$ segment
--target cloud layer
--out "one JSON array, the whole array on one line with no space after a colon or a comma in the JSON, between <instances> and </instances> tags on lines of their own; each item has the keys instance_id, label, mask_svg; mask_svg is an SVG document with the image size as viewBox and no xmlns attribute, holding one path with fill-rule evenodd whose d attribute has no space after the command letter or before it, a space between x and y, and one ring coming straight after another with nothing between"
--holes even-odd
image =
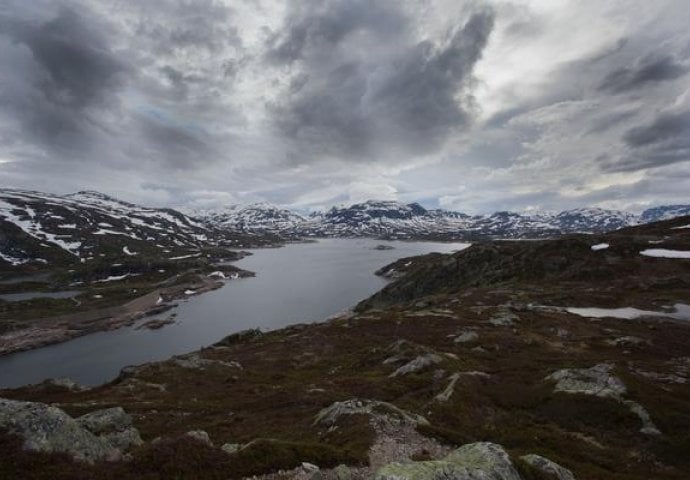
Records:
<instances>
[{"instance_id":1,"label":"cloud layer","mask_svg":"<svg viewBox=\"0 0 690 480\"><path fill-rule=\"evenodd\" d=\"M318 0L283 2L268 0L167 0L108 2L101 0L7 0L0 8L0 179L2 185L65 192L88 186L138 201L166 205L269 201L304 208L374 198L393 198L468 211L555 209L586 205L639 209L651 204L689 201L690 181L690 39L683 0L629 2L497 0L450 1Z\"/></svg>"}]
</instances>

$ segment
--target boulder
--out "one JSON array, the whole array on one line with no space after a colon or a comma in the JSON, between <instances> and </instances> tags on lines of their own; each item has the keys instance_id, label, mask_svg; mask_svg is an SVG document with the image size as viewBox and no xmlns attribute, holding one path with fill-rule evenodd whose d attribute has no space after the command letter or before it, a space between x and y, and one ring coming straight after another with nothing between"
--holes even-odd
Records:
<instances>
[{"instance_id":1,"label":"boulder","mask_svg":"<svg viewBox=\"0 0 690 480\"><path fill-rule=\"evenodd\" d=\"M185 435L210 446L214 446L207 432L203 430L193 430L185 433Z\"/></svg>"},{"instance_id":2,"label":"boulder","mask_svg":"<svg viewBox=\"0 0 690 480\"><path fill-rule=\"evenodd\" d=\"M555 392L578 393L618 399L626 392L626 388L622 381L611 374L614 365L602 363L586 369L565 369L559 370L546 377L547 380L556 381Z\"/></svg>"},{"instance_id":3,"label":"boulder","mask_svg":"<svg viewBox=\"0 0 690 480\"><path fill-rule=\"evenodd\" d=\"M375 476L375 480L522 480L502 446L488 442L479 442L462 446L441 460L436 460L405 463L392 463L379 469Z\"/></svg>"},{"instance_id":4,"label":"boulder","mask_svg":"<svg viewBox=\"0 0 690 480\"><path fill-rule=\"evenodd\" d=\"M496 326L513 326L514 322L519 320L519 317L513 313L509 308L503 308L494 314L488 321L489 324Z\"/></svg>"},{"instance_id":5,"label":"boulder","mask_svg":"<svg viewBox=\"0 0 690 480\"><path fill-rule=\"evenodd\" d=\"M433 353L426 353L428 354L420 355L399 368L389 376L391 377L395 377L411 373L415 373L424 370L433 365L441 362L442 358L438 355Z\"/></svg>"},{"instance_id":6,"label":"boulder","mask_svg":"<svg viewBox=\"0 0 690 480\"><path fill-rule=\"evenodd\" d=\"M44 452L60 452L69 454L76 459L91 463L96 461L117 459L120 455L120 451L112 446L108 440L99 437L85 428L59 408L40 403L0 399L0 428L17 435L23 439L25 449Z\"/></svg>"},{"instance_id":7,"label":"boulder","mask_svg":"<svg viewBox=\"0 0 690 480\"><path fill-rule=\"evenodd\" d=\"M341 464L333 469L333 475L336 480L351 480L352 476L352 473L349 467L343 464Z\"/></svg>"},{"instance_id":8,"label":"boulder","mask_svg":"<svg viewBox=\"0 0 690 480\"><path fill-rule=\"evenodd\" d=\"M548 459L539 455L534 454L531 454L519 457L525 462L538 470L559 480L576 480L571 471Z\"/></svg>"},{"instance_id":9,"label":"boulder","mask_svg":"<svg viewBox=\"0 0 690 480\"><path fill-rule=\"evenodd\" d=\"M459 335L454 338L454 343L463 343L472 342L478 340L479 336L477 332L473 331L469 330L471 331L466 331Z\"/></svg>"},{"instance_id":10,"label":"boulder","mask_svg":"<svg viewBox=\"0 0 690 480\"><path fill-rule=\"evenodd\" d=\"M237 453L240 449L241 448L241 444L235 443L225 443L220 447L222 451L223 451L228 454L233 454Z\"/></svg>"},{"instance_id":11,"label":"boulder","mask_svg":"<svg viewBox=\"0 0 690 480\"><path fill-rule=\"evenodd\" d=\"M133 425L131 416L124 411L121 407L115 407L107 409L100 410L86 414L76 419L77 423L90 432L105 439L113 446L121 450L126 450L133 446L141 445L143 443L138 431Z\"/></svg>"}]
</instances>

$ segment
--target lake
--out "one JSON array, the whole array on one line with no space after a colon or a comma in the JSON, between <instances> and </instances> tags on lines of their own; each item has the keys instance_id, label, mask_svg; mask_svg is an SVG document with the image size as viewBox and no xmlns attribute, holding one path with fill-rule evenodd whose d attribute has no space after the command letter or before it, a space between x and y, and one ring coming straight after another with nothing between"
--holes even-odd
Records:
<instances>
[{"instance_id":1,"label":"lake","mask_svg":"<svg viewBox=\"0 0 690 480\"><path fill-rule=\"evenodd\" d=\"M233 264L254 272L257 277L229 280L223 288L184 300L171 313L177 313L176 322L159 330L137 329L133 326L106 332L99 332L47 347L0 357L0 389L39 382L47 378L67 377L86 385L95 385L114 379L123 367L164 359L212 344L231 333L251 328L272 330L296 323L321 321L352 307L384 286L387 281L374 275L374 271L399 258L435 252L449 252L466 248L469 244L424 242L387 242L370 239L324 239L314 243L291 244L285 247L252 250L253 254ZM374 249L378 245L390 245L395 249Z\"/></svg>"}]
</instances>

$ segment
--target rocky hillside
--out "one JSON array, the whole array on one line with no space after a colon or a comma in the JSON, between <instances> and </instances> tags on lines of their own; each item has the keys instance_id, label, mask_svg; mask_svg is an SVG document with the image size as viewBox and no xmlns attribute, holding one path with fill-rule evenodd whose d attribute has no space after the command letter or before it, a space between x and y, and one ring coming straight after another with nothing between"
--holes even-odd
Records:
<instances>
[{"instance_id":1,"label":"rocky hillside","mask_svg":"<svg viewBox=\"0 0 690 480\"><path fill-rule=\"evenodd\" d=\"M245 247L267 243L270 239L226 229L210 227L172 209L159 209L142 207L115 199L97 192L83 192L62 196L28 191L1 189L0 194L0 270L14 267L47 268L51 266L119 259L141 256L161 258L172 258L188 255L198 255L201 247Z\"/></svg>"},{"instance_id":2,"label":"rocky hillside","mask_svg":"<svg viewBox=\"0 0 690 480\"><path fill-rule=\"evenodd\" d=\"M542 238L571 233L601 233L637 224L681 215L690 211L690 206L661 207L649 210L640 216L625 212L595 208L583 208L552 214L545 213L529 215L503 211L487 215L471 215L439 209L428 210L416 203L408 204L392 201L379 201L372 200L345 207L334 207L325 212L317 212L305 217L288 210L265 204L257 204L246 207L234 206L225 209L197 212L200 221L211 226L226 227L247 231L269 232L290 237L331 237L372 236L392 238L467 239L503 238Z\"/></svg>"},{"instance_id":3,"label":"rocky hillside","mask_svg":"<svg viewBox=\"0 0 690 480\"><path fill-rule=\"evenodd\" d=\"M65 479L225 479L229 478L298 479L610 480L687 479L690 474L689 440L690 422L690 258L690 217L598 235L529 242L499 242L476 245L456 254L404 259L380 272L396 278L382 293L361 304L357 311L318 324L298 325L274 332L247 331L234 334L207 348L161 362L126 368L114 382L87 389L62 380L0 392L0 478Z\"/></svg>"},{"instance_id":4,"label":"rocky hillside","mask_svg":"<svg viewBox=\"0 0 690 480\"><path fill-rule=\"evenodd\" d=\"M379 275L398 278L358 307L364 309L374 306L385 306L436 293L458 292L471 287L492 286L531 282L578 282L607 289L615 288L623 292L637 288L651 289L662 288L672 279L678 287L690 288L690 263L682 259L658 259L649 256L649 252L667 252L670 256L676 251L690 250L690 216L628 228L597 236L568 236L547 242L509 241L476 244L460 252L447 255L434 254L410 259L402 259L378 271ZM661 282L657 287L654 278Z\"/></svg>"}]
</instances>

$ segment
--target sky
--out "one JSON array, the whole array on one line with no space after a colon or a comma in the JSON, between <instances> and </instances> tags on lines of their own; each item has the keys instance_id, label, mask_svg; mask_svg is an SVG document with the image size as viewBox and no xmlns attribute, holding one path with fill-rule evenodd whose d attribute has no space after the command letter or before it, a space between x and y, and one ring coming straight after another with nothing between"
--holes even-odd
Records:
<instances>
[{"instance_id":1,"label":"sky","mask_svg":"<svg viewBox=\"0 0 690 480\"><path fill-rule=\"evenodd\" d=\"M559 210L589 206L637 211L656 205L690 202L690 13L686 0L351 0L0 0L0 186L63 193L89 189L146 205L203 208L264 201L307 211L372 199L397 200L467 212Z\"/></svg>"}]
</instances>

